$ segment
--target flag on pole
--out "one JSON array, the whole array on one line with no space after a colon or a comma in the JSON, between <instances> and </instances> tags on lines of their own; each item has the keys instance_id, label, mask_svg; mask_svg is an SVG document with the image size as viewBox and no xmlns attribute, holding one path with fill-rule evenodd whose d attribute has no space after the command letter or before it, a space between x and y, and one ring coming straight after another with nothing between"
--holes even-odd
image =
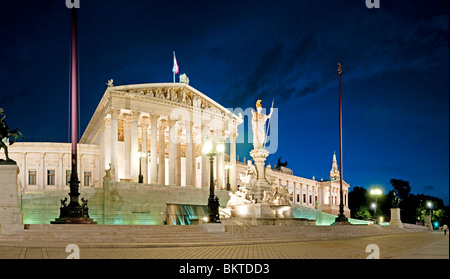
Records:
<instances>
[{"instance_id":1,"label":"flag on pole","mask_svg":"<svg viewBox=\"0 0 450 279\"><path fill-rule=\"evenodd\" d=\"M173 68L172 70L174 74L178 74L179 72L179 66L178 66L175 54L175 52L173 52L174 56L174 63Z\"/></svg>"}]
</instances>

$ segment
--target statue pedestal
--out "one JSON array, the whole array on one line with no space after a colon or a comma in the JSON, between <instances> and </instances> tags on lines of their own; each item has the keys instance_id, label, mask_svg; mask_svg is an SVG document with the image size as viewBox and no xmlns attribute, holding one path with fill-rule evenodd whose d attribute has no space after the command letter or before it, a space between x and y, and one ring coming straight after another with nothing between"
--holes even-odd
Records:
<instances>
[{"instance_id":1,"label":"statue pedestal","mask_svg":"<svg viewBox=\"0 0 450 279\"><path fill-rule=\"evenodd\" d=\"M23 218L22 214L20 210L18 198L18 187L17 180L19 169L16 164L0 164L0 234L12 234L18 232L23 231L24 227L23 222Z\"/></svg>"},{"instance_id":2,"label":"statue pedestal","mask_svg":"<svg viewBox=\"0 0 450 279\"><path fill-rule=\"evenodd\" d=\"M431 215L426 215L425 225L428 229L429 230L433 230L433 226L431 220Z\"/></svg>"},{"instance_id":3,"label":"statue pedestal","mask_svg":"<svg viewBox=\"0 0 450 279\"><path fill-rule=\"evenodd\" d=\"M400 216L400 208L391 208L391 214L390 221L389 225L391 226L400 227L398 228L403 228L403 227Z\"/></svg>"},{"instance_id":4,"label":"statue pedestal","mask_svg":"<svg viewBox=\"0 0 450 279\"><path fill-rule=\"evenodd\" d=\"M275 218L277 213L273 210L272 210L269 204L264 204L258 203L260 204L247 204L235 205L234 208L233 212L233 216L237 217L248 218Z\"/></svg>"},{"instance_id":5,"label":"statue pedestal","mask_svg":"<svg viewBox=\"0 0 450 279\"><path fill-rule=\"evenodd\" d=\"M289 201L287 189L281 188L285 186L278 187L276 184L270 184L274 182L269 178L269 182L266 176L271 174L266 174L265 161L269 153L267 150L261 148L252 150L250 154L255 162L256 178L254 176L250 183L246 183L240 188L245 195L245 202L240 200L240 196L226 206L232 209L232 216L236 217L254 219L263 219L268 222L274 222L274 220L293 219L293 208Z\"/></svg>"},{"instance_id":6,"label":"statue pedestal","mask_svg":"<svg viewBox=\"0 0 450 279\"><path fill-rule=\"evenodd\" d=\"M255 162L255 166L257 171L257 178L253 187L248 187L249 192L248 193L254 197L256 203L260 203L263 199L264 195L264 191L270 190L271 186L268 182L265 177L265 161L270 152L264 149L255 149L249 152Z\"/></svg>"}]
</instances>

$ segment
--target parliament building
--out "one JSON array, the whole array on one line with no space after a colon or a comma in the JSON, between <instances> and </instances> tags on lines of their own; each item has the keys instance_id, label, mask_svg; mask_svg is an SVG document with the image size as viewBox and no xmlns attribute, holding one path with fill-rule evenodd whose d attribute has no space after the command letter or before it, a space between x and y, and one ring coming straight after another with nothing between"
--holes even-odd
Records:
<instances>
[{"instance_id":1,"label":"parliament building","mask_svg":"<svg viewBox=\"0 0 450 279\"><path fill-rule=\"evenodd\" d=\"M190 224L190 218L201 218L204 214L209 192L210 166L209 157L201 153L202 143L207 138L216 142L227 143L227 151L215 156L213 169L216 194L220 200L221 207L225 207L229 198L229 193L237 191L240 184L240 174L244 173L247 162L240 162L236 153L236 144L238 136L238 126L244 122L242 115L237 115L190 85L186 82L141 84L114 86L111 81L105 91L78 144L78 173L81 197L89 199L90 216L102 224ZM20 169L19 180L20 203L25 223L47 223L58 217L60 200L68 194L71 169L71 144L47 142L17 142L9 148L9 156L16 161ZM302 209L309 209L337 215L339 210L339 174L336 156L332 155L330 179L310 179L294 175L291 170L285 168L273 169L277 184L287 187L292 204ZM343 202L346 216L350 216L348 206L348 184L343 181Z\"/></svg>"}]
</instances>

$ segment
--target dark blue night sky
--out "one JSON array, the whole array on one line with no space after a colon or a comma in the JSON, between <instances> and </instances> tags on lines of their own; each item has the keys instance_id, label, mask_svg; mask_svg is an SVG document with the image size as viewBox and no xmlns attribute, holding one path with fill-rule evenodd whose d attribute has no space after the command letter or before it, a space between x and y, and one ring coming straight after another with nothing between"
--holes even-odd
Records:
<instances>
[{"instance_id":1,"label":"dark blue night sky","mask_svg":"<svg viewBox=\"0 0 450 279\"><path fill-rule=\"evenodd\" d=\"M278 150L267 159L273 166L280 155L296 175L328 179L334 151L339 151L338 92L337 62L342 64L344 178L352 186L369 187L380 184L386 192L392 189L389 181L393 178L410 181L412 192L439 196L448 205L449 195L449 0L380 0L380 9L367 9L365 0L245 1L158 1L82 0L79 14L80 128L83 132L106 88L107 79L114 78L114 85L160 82L172 82L172 52L176 51L180 72L189 75L191 85L228 108L254 107L256 99L262 99L264 107L269 108L273 97L278 111ZM65 0L0 0L0 107L4 107L9 127L21 129L28 141L69 142L68 125L71 14L65 5ZM238 144L238 155L249 158L250 144Z\"/></svg>"}]
</instances>

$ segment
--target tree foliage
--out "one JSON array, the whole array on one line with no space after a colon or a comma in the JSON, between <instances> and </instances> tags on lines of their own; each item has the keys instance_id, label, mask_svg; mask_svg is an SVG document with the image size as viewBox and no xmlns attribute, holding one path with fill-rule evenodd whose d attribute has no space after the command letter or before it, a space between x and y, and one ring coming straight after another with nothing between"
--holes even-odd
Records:
<instances>
[{"instance_id":1,"label":"tree foliage","mask_svg":"<svg viewBox=\"0 0 450 279\"><path fill-rule=\"evenodd\" d=\"M432 202L434 208L431 210L432 222L437 221L441 224L448 224L449 207L444 205L442 199L433 196L422 194L411 194L411 187L408 181L397 179L391 179L390 181L393 189L386 194L383 194L377 198L377 216L383 216L386 221L390 219L390 210L392 207L392 200L394 196L393 192L397 191L400 201L399 207L401 210L401 220L405 223L413 223L424 221L427 213L426 202ZM371 218L374 214L374 210L369 205L376 200L368 194L368 192L365 188L356 186L348 195L349 201L349 208L351 211L351 217L353 218L367 220Z\"/></svg>"}]
</instances>

